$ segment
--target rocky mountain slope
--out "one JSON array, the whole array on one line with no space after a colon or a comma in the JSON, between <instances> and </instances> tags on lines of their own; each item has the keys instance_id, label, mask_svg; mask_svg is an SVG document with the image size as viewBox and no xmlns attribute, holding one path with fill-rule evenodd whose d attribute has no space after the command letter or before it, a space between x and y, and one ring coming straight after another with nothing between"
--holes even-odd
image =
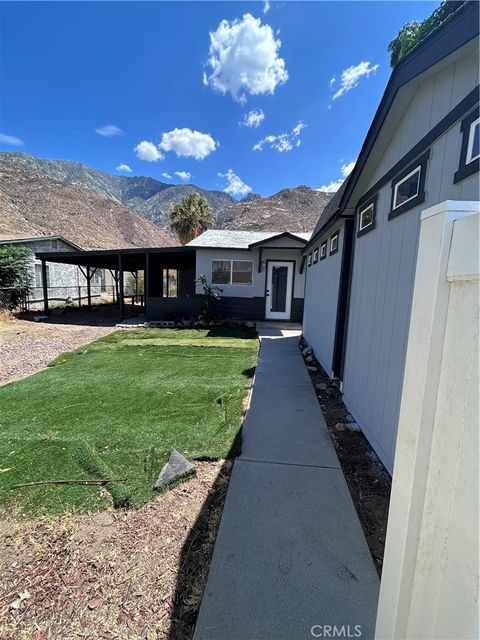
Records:
<instances>
[{"instance_id":1,"label":"rocky mountain slope","mask_svg":"<svg viewBox=\"0 0 480 640\"><path fill-rule=\"evenodd\" d=\"M113 175L70 160L51 160L29 156L22 153L0 152L0 166L13 164L22 166L26 169L42 174L57 181L80 186L117 201L132 210L164 229L169 229L169 213L171 203L179 200L185 195L192 192L198 192L207 199L214 215L221 209L236 202L232 197L221 191L205 190L193 185L170 185L150 177Z\"/></svg>"},{"instance_id":2,"label":"rocky mountain slope","mask_svg":"<svg viewBox=\"0 0 480 640\"><path fill-rule=\"evenodd\" d=\"M5 161L0 153L0 237L27 236L59 234L85 248L111 248L145 246L168 246L176 243L169 234L160 228L114 200L84 188L52 179L20 163Z\"/></svg>"},{"instance_id":3,"label":"rocky mountain slope","mask_svg":"<svg viewBox=\"0 0 480 640\"><path fill-rule=\"evenodd\" d=\"M302 186L282 190L276 194L266 198L259 196L250 197L227 207L220 211L217 217L217 224L220 228L249 230L254 231L273 231L280 230L303 231L312 231L321 213L333 194L318 191L306 186Z\"/></svg>"},{"instance_id":4,"label":"rocky mountain slope","mask_svg":"<svg viewBox=\"0 0 480 640\"><path fill-rule=\"evenodd\" d=\"M170 205L191 192L198 192L207 199L213 212L216 228L267 231L311 231L332 194L317 191L306 186L285 189L269 197L251 193L239 202L224 192L201 189L194 185L169 185L153 178L113 175L93 169L78 162L37 158L20 153L2 152L0 156L2 220L0 224L0 232L9 226L12 233L18 234L30 229L57 228L56 232L72 239L77 232L77 217L84 216L78 235L84 239L78 243L84 246L89 224L93 229L89 247L94 242L97 247L157 244L169 242L166 233L160 234L158 227L165 230L172 237L169 224ZM114 225L109 239L108 224Z\"/></svg>"}]
</instances>

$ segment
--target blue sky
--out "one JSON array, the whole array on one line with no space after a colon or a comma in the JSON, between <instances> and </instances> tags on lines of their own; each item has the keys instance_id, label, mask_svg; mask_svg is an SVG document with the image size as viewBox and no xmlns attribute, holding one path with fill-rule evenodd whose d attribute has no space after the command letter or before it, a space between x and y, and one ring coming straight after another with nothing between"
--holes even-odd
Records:
<instances>
[{"instance_id":1,"label":"blue sky","mask_svg":"<svg viewBox=\"0 0 480 640\"><path fill-rule=\"evenodd\" d=\"M72 159L111 173L151 176L166 182L179 183L186 180L208 189L227 189L238 198L249 190L268 196L282 188L305 184L317 188L339 181L356 158L390 74L388 44L406 21L423 19L432 12L439 2L265 2L210 2L2 3L0 148L55 159Z\"/></svg>"}]
</instances>

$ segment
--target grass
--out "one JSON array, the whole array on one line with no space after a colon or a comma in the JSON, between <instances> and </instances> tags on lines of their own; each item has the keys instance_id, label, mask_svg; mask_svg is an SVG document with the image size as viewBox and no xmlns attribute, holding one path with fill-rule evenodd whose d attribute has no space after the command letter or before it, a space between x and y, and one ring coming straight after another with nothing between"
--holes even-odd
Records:
<instances>
[{"instance_id":1,"label":"grass","mask_svg":"<svg viewBox=\"0 0 480 640\"><path fill-rule=\"evenodd\" d=\"M257 353L256 334L251 330L239 327L203 330L143 329L115 332L74 352L60 355L47 370L0 388L0 504L27 514L53 514L69 511L102 509L111 504L137 506L154 497L153 482L174 447L188 458L225 458L236 454L244 400L253 375ZM13 484L42 480L83 478L127 479L127 482L108 483L105 487L73 485L47 485L11 490Z\"/></svg>"}]
</instances>

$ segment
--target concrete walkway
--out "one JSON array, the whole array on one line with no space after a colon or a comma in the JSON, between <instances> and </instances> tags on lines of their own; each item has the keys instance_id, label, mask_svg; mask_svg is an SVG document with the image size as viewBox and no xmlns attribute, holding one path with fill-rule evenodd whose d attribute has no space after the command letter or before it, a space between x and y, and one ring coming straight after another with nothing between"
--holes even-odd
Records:
<instances>
[{"instance_id":1,"label":"concrete walkway","mask_svg":"<svg viewBox=\"0 0 480 640\"><path fill-rule=\"evenodd\" d=\"M360 630L362 639L373 639L379 581L362 530L315 394L298 348L299 329L261 323L260 332L262 340L251 403L242 433L242 454L235 462L207 583L194 636L195 640L292 640L329 636L323 627L344 626L343 637L354 637L355 631Z\"/></svg>"}]
</instances>

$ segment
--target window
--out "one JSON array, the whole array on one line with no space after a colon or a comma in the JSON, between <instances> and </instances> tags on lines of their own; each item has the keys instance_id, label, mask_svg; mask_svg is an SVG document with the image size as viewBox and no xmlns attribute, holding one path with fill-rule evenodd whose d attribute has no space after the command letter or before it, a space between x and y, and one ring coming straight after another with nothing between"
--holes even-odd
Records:
<instances>
[{"instance_id":1,"label":"window","mask_svg":"<svg viewBox=\"0 0 480 640\"><path fill-rule=\"evenodd\" d=\"M310 267L312 264L312 255L311 252L308 256L307 262L307 266Z\"/></svg>"},{"instance_id":2,"label":"window","mask_svg":"<svg viewBox=\"0 0 480 640\"><path fill-rule=\"evenodd\" d=\"M39 288L43 287L42 270L42 268L41 264L35 264L35 287ZM50 280L49 265L46 265L46 277L47 281L46 283L47 287L50 287Z\"/></svg>"},{"instance_id":3,"label":"window","mask_svg":"<svg viewBox=\"0 0 480 640\"><path fill-rule=\"evenodd\" d=\"M469 176L479 171L480 167L480 119L478 116L478 108L471 113L462 121L460 129L463 136L460 157L459 167L454 176L454 183L459 182Z\"/></svg>"},{"instance_id":4,"label":"window","mask_svg":"<svg viewBox=\"0 0 480 640\"><path fill-rule=\"evenodd\" d=\"M331 236L330 241L330 252L329 250L330 255L331 255L335 254L338 250L338 242L339 232L337 231L336 233Z\"/></svg>"},{"instance_id":5,"label":"window","mask_svg":"<svg viewBox=\"0 0 480 640\"><path fill-rule=\"evenodd\" d=\"M167 298L178 298L178 273L176 269L165 269L165 267L162 271L163 284L162 297Z\"/></svg>"},{"instance_id":6,"label":"window","mask_svg":"<svg viewBox=\"0 0 480 640\"><path fill-rule=\"evenodd\" d=\"M313 254L313 263L317 263L318 261L319 251L318 247L314 249Z\"/></svg>"},{"instance_id":7,"label":"window","mask_svg":"<svg viewBox=\"0 0 480 640\"><path fill-rule=\"evenodd\" d=\"M253 270L253 261L235 260L212 260L212 285L219 285L252 286Z\"/></svg>"},{"instance_id":8,"label":"window","mask_svg":"<svg viewBox=\"0 0 480 640\"><path fill-rule=\"evenodd\" d=\"M357 237L358 237L374 229L376 224L376 216L377 200L378 194L375 194L375 196L362 203L357 207L358 215L358 222Z\"/></svg>"},{"instance_id":9,"label":"window","mask_svg":"<svg viewBox=\"0 0 480 640\"><path fill-rule=\"evenodd\" d=\"M423 156L405 168L391 183L392 193L391 210L389 216L390 219L406 211L411 209L425 201L425 184L427 163L430 153L429 149Z\"/></svg>"},{"instance_id":10,"label":"window","mask_svg":"<svg viewBox=\"0 0 480 640\"><path fill-rule=\"evenodd\" d=\"M327 241L325 240L320 246L320 260L322 260L326 258L327 256Z\"/></svg>"}]
</instances>

